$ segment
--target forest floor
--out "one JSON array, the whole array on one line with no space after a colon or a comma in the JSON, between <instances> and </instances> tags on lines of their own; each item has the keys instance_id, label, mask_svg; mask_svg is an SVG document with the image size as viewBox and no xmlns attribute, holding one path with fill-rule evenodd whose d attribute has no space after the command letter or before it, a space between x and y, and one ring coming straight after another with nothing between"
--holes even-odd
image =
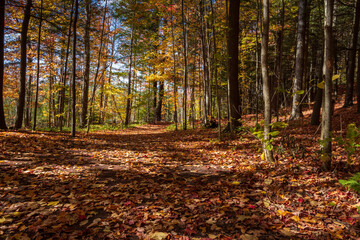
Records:
<instances>
[{"instance_id":1,"label":"forest floor","mask_svg":"<svg viewBox=\"0 0 360 240\"><path fill-rule=\"evenodd\" d=\"M317 127L310 126L308 115L303 120L293 122L276 144L283 143L284 149L276 154L279 161L277 166L261 160L258 141L252 135L234 136L225 135L223 141L217 141L217 130L201 129L182 131L170 131L165 124L149 125L118 131L100 131L89 134L80 133L73 139L68 133L20 131L5 131L0 133L0 239L204 239L360 239L360 215L355 207L360 205L359 195L343 187L338 183L338 179L346 179L354 173L360 171L358 154L356 164L348 168L342 148L334 144L333 172L322 172L318 152L319 148ZM360 119L354 113L355 107L344 109L336 109L334 117L335 135L345 131L346 123Z\"/></svg>"}]
</instances>

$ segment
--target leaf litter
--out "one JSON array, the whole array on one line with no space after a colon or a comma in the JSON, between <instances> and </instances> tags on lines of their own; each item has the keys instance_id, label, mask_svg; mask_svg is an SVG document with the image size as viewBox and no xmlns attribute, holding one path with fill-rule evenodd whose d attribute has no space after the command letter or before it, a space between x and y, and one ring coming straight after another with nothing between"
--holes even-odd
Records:
<instances>
[{"instance_id":1,"label":"leaf litter","mask_svg":"<svg viewBox=\"0 0 360 240\"><path fill-rule=\"evenodd\" d=\"M348 174L339 167L338 171L326 173L319 170L320 163L314 160L317 151L305 131L297 135L306 150L304 158L296 157L290 152L281 153L278 167L261 161L258 145L250 135L241 139L226 138L222 141L216 141L216 131L201 129L175 132L166 130L166 125L148 125L132 129L110 132L103 131L72 138L62 133L34 132L0 132L0 237L6 239L155 239L344 239L358 239L360 230L360 218L356 207L359 203L358 195L340 186L337 181ZM339 166L343 160L337 159Z\"/></svg>"}]
</instances>

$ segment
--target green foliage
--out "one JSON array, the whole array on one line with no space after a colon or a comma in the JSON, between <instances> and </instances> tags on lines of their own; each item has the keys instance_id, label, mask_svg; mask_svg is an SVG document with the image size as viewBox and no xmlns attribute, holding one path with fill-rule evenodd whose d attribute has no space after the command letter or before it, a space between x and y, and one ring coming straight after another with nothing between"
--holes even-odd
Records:
<instances>
[{"instance_id":1,"label":"green foliage","mask_svg":"<svg viewBox=\"0 0 360 240\"><path fill-rule=\"evenodd\" d=\"M172 124L170 125L169 125L165 128L170 131L175 131L176 129L176 124ZM179 128L179 123L178 125L178 130Z\"/></svg>"},{"instance_id":2,"label":"green foliage","mask_svg":"<svg viewBox=\"0 0 360 240\"><path fill-rule=\"evenodd\" d=\"M348 180L339 180L339 183L345 187L348 187L353 190L360 193L360 172L358 172Z\"/></svg>"},{"instance_id":3,"label":"green foliage","mask_svg":"<svg viewBox=\"0 0 360 240\"><path fill-rule=\"evenodd\" d=\"M274 138L278 137L280 133L279 129L280 130L285 128L289 125L287 123L281 122L275 122L270 124L271 129L272 129L269 134L272 137L268 140L265 140L264 137L264 127L261 125L260 124L256 124L255 127L251 128L249 128L249 130L255 137L261 141L261 143L265 143L266 147L266 149L270 151L274 149L274 143L273 145ZM277 146L276 149L278 149Z\"/></svg>"},{"instance_id":4,"label":"green foliage","mask_svg":"<svg viewBox=\"0 0 360 240\"><path fill-rule=\"evenodd\" d=\"M338 137L335 139L338 143L340 145L343 147L346 153L347 157L347 162L348 164L352 164L352 157L354 154L356 150L356 149L360 147L360 128L357 128L354 122L353 124L349 124L347 127L346 137L345 138L341 137Z\"/></svg>"}]
</instances>

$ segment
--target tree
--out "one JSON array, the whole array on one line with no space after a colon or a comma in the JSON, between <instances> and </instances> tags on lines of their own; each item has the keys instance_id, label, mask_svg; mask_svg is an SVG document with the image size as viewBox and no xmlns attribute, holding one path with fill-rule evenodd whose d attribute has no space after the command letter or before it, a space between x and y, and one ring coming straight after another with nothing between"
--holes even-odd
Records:
<instances>
[{"instance_id":1,"label":"tree","mask_svg":"<svg viewBox=\"0 0 360 240\"><path fill-rule=\"evenodd\" d=\"M128 126L129 122L130 124L131 110L131 97L132 79L132 72L133 58L133 54L134 36L134 25L133 23L131 27L130 44L130 49L129 64L128 81L127 98L126 107L125 126Z\"/></svg>"},{"instance_id":2,"label":"tree","mask_svg":"<svg viewBox=\"0 0 360 240\"><path fill-rule=\"evenodd\" d=\"M84 37L84 41L85 49L84 47L85 59L85 66L83 82L82 91L81 110L81 114L80 123L81 127L85 127L87 122L88 105L88 101L90 77L90 64L91 60L90 41L90 35L91 13L91 2L90 0L86 0L85 2L86 16L85 30Z\"/></svg>"},{"instance_id":3,"label":"tree","mask_svg":"<svg viewBox=\"0 0 360 240\"><path fill-rule=\"evenodd\" d=\"M273 153L271 147L270 149L271 144L270 143L271 137L270 133L271 129L270 122L271 124L271 109L270 82L268 70L268 54L269 32L269 0L263 0L263 20L262 24L263 24L261 44L261 65L263 84L264 111L264 130L263 145L263 149L264 155L266 160L270 162L274 162Z\"/></svg>"},{"instance_id":4,"label":"tree","mask_svg":"<svg viewBox=\"0 0 360 240\"><path fill-rule=\"evenodd\" d=\"M354 81L354 79L356 60L357 47L358 39L359 28L360 14L360 0L357 0L354 12L353 27L352 32L351 47L350 45L348 64L346 78L346 91L345 98L344 107L352 106L353 104ZM358 75L359 73L359 68L358 70Z\"/></svg>"},{"instance_id":5,"label":"tree","mask_svg":"<svg viewBox=\"0 0 360 240\"><path fill-rule=\"evenodd\" d=\"M24 14L23 23L22 21L21 38L21 48L20 71L20 85L18 98L17 105L17 113L15 123L15 129L18 129L22 127L23 117L25 105L26 87L26 78L27 56L27 39L29 23L31 15L32 0L27 0L25 7Z\"/></svg>"},{"instance_id":6,"label":"tree","mask_svg":"<svg viewBox=\"0 0 360 240\"><path fill-rule=\"evenodd\" d=\"M183 129L186 130L187 128L187 94L188 74L188 58L187 53L188 49L187 42L187 26L185 14L184 5L184 0L182 0L181 3L182 11L181 9L182 15L183 37L184 47L183 45L184 61L184 86L183 93L184 91L183 102L183 109L184 113L183 124Z\"/></svg>"},{"instance_id":7,"label":"tree","mask_svg":"<svg viewBox=\"0 0 360 240\"><path fill-rule=\"evenodd\" d=\"M74 0L75 2L75 9L73 27L73 54L72 58L73 63L72 68L72 121L71 134L74 138L75 137L76 131L76 62L77 36L77 23L79 8L79 4L78 0Z\"/></svg>"},{"instance_id":8,"label":"tree","mask_svg":"<svg viewBox=\"0 0 360 240\"><path fill-rule=\"evenodd\" d=\"M227 75L228 83L229 107L229 111L230 115L229 123L230 131L234 131L236 127L240 125L239 121L241 117L241 105L239 89L238 76L238 56L239 34L239 16L240 0L231 0L229 6L229 22L227 51L228 53L228 71Z\"/></svg>"},{"instance_id":9,"label":"tree","mask_svg":"<svg viewBox=\"0 0 360 240\"><path fill-rule=\"evenodd\" d=\"M297 119L302 117L301 104L301 96L300 92L302 87L304 68L304 62L305 40L305 32L306 18L307 0L300 0L299 3L298 24L297 41L296 48L295 77L293 86L293 90L292 109L290 119Z\"/></svg>"},{"instance_id":10,"label":"tree","mask_svg":"<svg viewBox=\"0 0 360 240\"><path fill-rule=\"evenodd\" d=\"M333 62L334 62L333 55L333 31L332 27L333 21L333 14L334 0L324 0L324 35L325 39L324 50L324 64L323 68L324 82L325 87L324 92L323 103L321 137L321 148L322 154L321 159L323 162L323 168L326 170L330 170L331 166L331 156L332 152L331 148L332 144L331 137L331 113L332 105L331 107L332 99L332 84Z\"/></svg>"},{"instance_id":11,"label":"tree","mask_svg":"<svg viewBox=\"0 0 360 240\"><path fill-rule=\"evenodd\" d=\"M4 69L4 35L5 15L5 0L0 0L0 129L7 129L4 112L3 101L3 87Z\"/></svg>"}]
</instances>

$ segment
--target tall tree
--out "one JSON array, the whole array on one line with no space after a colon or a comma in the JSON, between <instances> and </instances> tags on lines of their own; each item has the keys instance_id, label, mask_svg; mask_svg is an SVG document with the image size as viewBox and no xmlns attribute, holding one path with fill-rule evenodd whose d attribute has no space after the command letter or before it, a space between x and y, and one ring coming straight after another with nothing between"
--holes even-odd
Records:
<instances>
[{"instance_id":1,"label":"tall tree","mask_svg":"<svg viewBox=\"0 0 360 240\"><path fill-rule=\"evenodd\" d=\"M34 110L33 129L34 130L36 129L37 119L37 111L39 92L39 87L40 61L40 48L41 42L42 24L42 16L43 0L41 0L40 8L40 12L39 25L38 32L37 51L37 65L36 82L35 101Z\"/></svg>"},{"instance_id":2,"label":"tall tree","mask_svg":"<svg viewBox=\"0 0 360 240\"><path fill-rule=\"evenodd\" d=\"M332 144L331 137L331 113L332 105L331 107L332 99L332 78L334 57L333 56L333 31L332 27L333 21L333 14L334 0L324 0L324 36L325 40L324 49L324 64L323 68L324 82L325 87L324 91L323 102L321 137L321 148L322 154L321 158L324 170L330 170L331 166L331 156L332 152L331 148Z\"/></svg>"},{"instance_id":3,"label":"tall tree","mask_svg":"<svg viewBox=\"0 0 360 240\"><path fill-rule=\"evenodd\" d=\"M274 161L272 149L268 146L270 146L271 134L270 136L271 126L270 127L271 119L271 109L270 82L268 70L268 54L269 32L269 0L263 0L263 24L261 44L261 65L263 84L264 111L264 128L263 149L264 155L266 160L270 162Z\"/></svg>"},{"instance_id":4,"label":"tall tree","mask_svg":"<svg viewBox=\"0 0 360 240\"><path fill-rule=\"evenodd\" d=\"M4 112L3 101L3 88L4 70L4 40L5 10L5 0L0 0L0 129L7 129Z\"/></svg>"},{"instance_id":5,"label":"tall tree","mask_svg":"<svg viewBox=\"0 0 360 240\"><path fill-rule=\"evenodd\" d=\"M238 56L239 34L239 16L240 0L232 0L229 4L229 19L228 23L229 27L228 32L228 41L227 45L228 61L228 65L227 80L228 84L229 106L229 110L230 116L229 123L230 131L236 130L234 129L241 124L239 121L241 117L241 105L239 89L238 76L238 72L239 68L238 63Z\"/></svg>"},{"instance_id":6,"label":"tall tree","mask_svg":"<svg viewBox=\"0 0 360 240\"><path fill-rule=\"evenodd\" d=\"M306 18L307 0L299 0L298 23L297 38L296 49L295 72L295 77L293 85L293 90L292 109L290 119L298 119L303 115L301 109L301 95L299 91L301 91L303 83L304 65L305 40L305 32Z\"/></svg>"},{"instance_id":7,"label":"tall tree","mask_svg":"<svg viewBox=\"0 0 360 240\"><path fill-rule=\"evenodd\" d=\"M63 73L61 81L62 81L59 100L59 116L60 114L59 123L60 131L62 131L64 115L65 115L64 111L65 103L65 98L66 86L67 78L68 64L70 49L71 36L72 28L73 15L74 7L74 1L72 1L70 16L70 21L68 29L68 33L67 40L65 57L65 61Z\"/></svg>"},{"instance_id":8,"label":"tall tree","mask_svg":"<svg viewBox=\"0 0 360 240\"><path fill-rule=\"evenodd\" d=\"M346 91L345 98L344 107L352 106L353 104L354 81L355 70L356 60L357 47L358 39L359 28L360 14L360 0L356 0L356 4L354 12L353 27L352 32L351 47L350 45L348 64L346 78ZM358 74L360 73L358 69Z\"/></svg>"},{"instance_id":9,"label":"tall tree","mask_svg":"<svg viewBox=\"0 0 360 240\"><path fill-rule=\"evenodd\" d=\"M129 122L130 124L131 110L131 98L132 80L132 72L133 58L133 54L134 36L134 25L133 22L131 26L130 47L129 65L128 80L127 98L126 107L125 126L128 126Z\"/></svg>"},{"instance_id":10,"label":"tall tree","mask_svg":"<svg viewBox=\"0 0 360 240\"><path fill-rule=\"evenodd\" d=\"M27 56L27 39L29 23L31 15L32 0L27 0L25 7L24 14L21 31L21 46L20 69L20 82L19 95L17 103L17 113L15 123L15 129L18 129L22 127L23 117L25 105L26 87L26 78Z\"/></svg>"},{"instance_id":11,"label":"tall tree","mask_svg":"<svg viewBox=\"0 0 360 240\"><path fill-rule=\"evenodd\" d=\"M74 0L75 2L75 9L73 27L73 47L72 51L73 51L72 59L73 63L72 68L72 117L71 134L74 138L75 137L76 131L76 59L77 39L77 23L79 8L79 4L78 0Z\"/></svg>"},{"instance_id":12,"label":"tall tree","mask_svg":"<svg viewBox=\"0 0 360 240\"><path fill-rule=\"evenodd\" d=\"M85 53L85 65L82 90L81 110L81 114L80 123L81 127L85 127L87 122L88 105L88 101L90 77L90 61L91 63L90 38L91 15L91 0L86 0L85 2L86 18L85 26L84 41L85 49L84 47Z\"/></svg>"},{"instance_id":13,"label":"tall tree","mask_svg":"<svg viewBox=\"0 0 360 240\"><path fill-rule=\"evenodd\" d=\"M187 95L188 75L188 58L187 53L188 49L187 42L187 26L185 14L184 5L184 0L181 1L182 7L182 21L183 31L184 53L184 86L183 93L184 91L183 102L183 110L184 112L183 117L184 115L183 122L183 129L186 130L187 128Z\"/></svg>"}]
</instances>

